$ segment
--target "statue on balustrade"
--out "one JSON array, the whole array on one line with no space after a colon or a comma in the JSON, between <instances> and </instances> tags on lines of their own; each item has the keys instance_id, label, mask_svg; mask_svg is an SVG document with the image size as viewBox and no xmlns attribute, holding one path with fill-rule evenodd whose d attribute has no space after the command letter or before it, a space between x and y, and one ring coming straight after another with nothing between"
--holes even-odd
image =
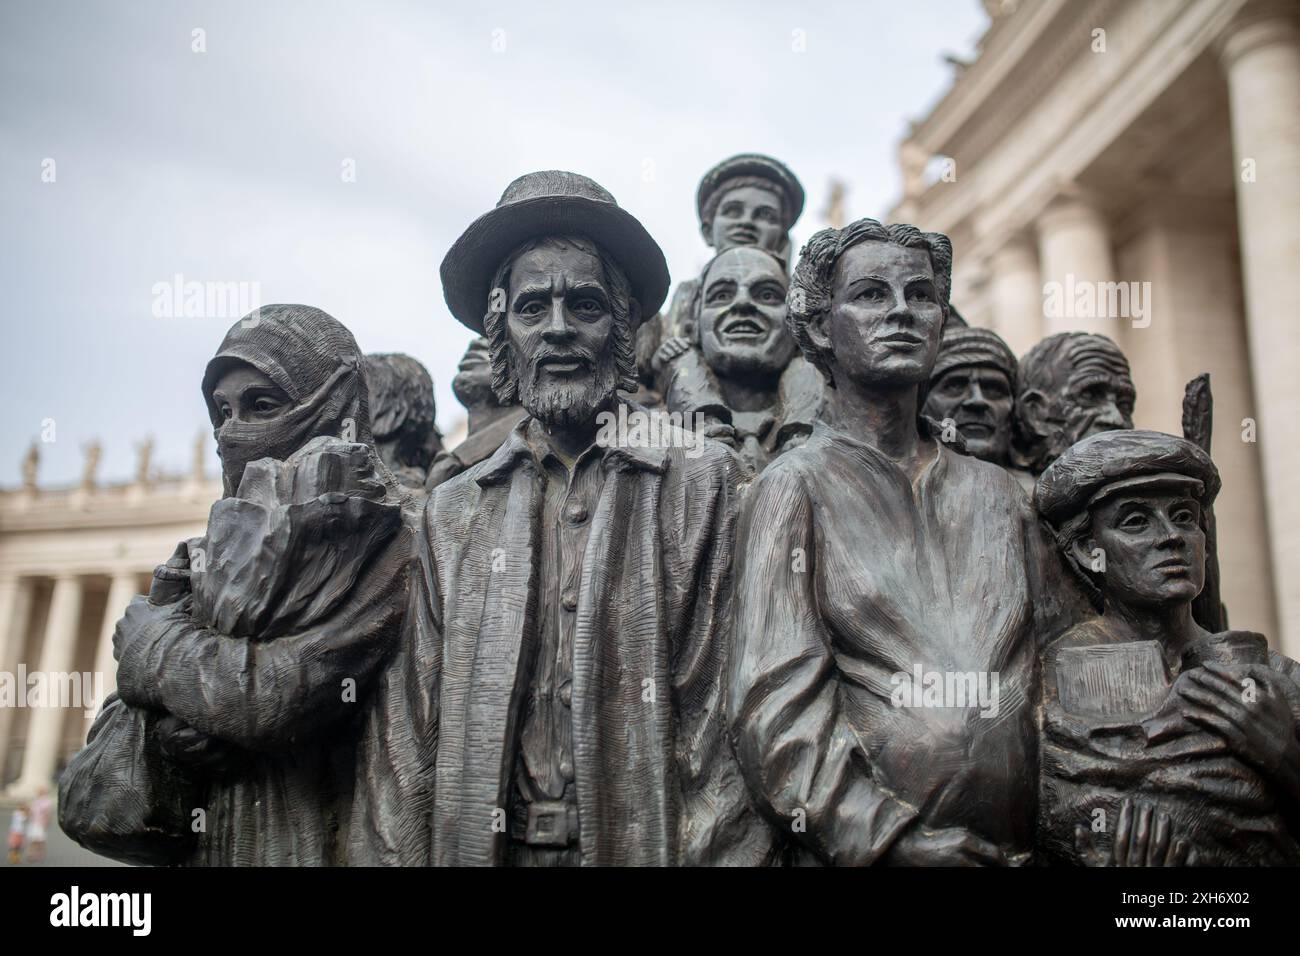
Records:
<instances>
[{"instance_id":1,"label":"statue on balustrade","mask_svg":"<svg viewBox=\"0 0 1300 956\"><path fill-rule=\"evenodd\" d=\"M453 448L440 451L429 471L426 487L431 490L449 478L480 462L495 452L527 412L517 403L501 404L494 389L489 343L485 337L479 336L471 341L458 367L458 371L452 382L453 392L468 412L467 434L465 438Z\"/></svg>"},{"instance_id":2,"label":"statue on balustrade","mask_svg":"<svg viewBox=\"0 0 1300 956\"><path fill-rule=\"evenodd\" d=\"M1017 448L1022 464L1036 476L1072 445L1085 437L1108 430L1132 428L1136 394L1127 358L1113 341L1100 333L1068 332L1051 335L1038 343L1020 360L1015 407Z\"/></svg>"},{"instance_id":3,"label":"statue on balustrade","mask_svg":"<svg viewBox=\"0 0 1300 956\"><path fill-rule=\"evenodd\" d=\"M670 281L662 252L643 226L594 181L570 172L529 173L509 185L495 208L468 226L441 264L444 293L453 316L489 341L493 387L502 406L520 402L529 414L491 456L434 488L423 511L410 613L399 653L385 673L365 726L350 837L350 859L358 863L545 866L619 864L760 863L771 854L771 831L751 808L727 741L722 695L733 512L740 470L728 448L667 427L645 441L598 442L606 423L646 412L625 405L617 390L633 385L636 326L663 303Z\"/></svg>"},{"instance_id":4,"label":"statue on balustrade","mask_svg":"<svg viewBox=\"0 0 1300 956\"><path fill-rule=\"evenodd\" d=\"M719 163L706 173L697 188L696 205L700 231L706 243L719 254L740 245L769 251L784 263L787 273L792 252L789 232L802 213L805 197L801 183L782 162L760 154L738 154ZM678 285L667 313L650 318L639 331L637 345L644 381L655 386L661 395L666 388L665 376L673 361L686 354L697 337L693 327L699 279L688 279Z\"/></svg>"},{"instance_id":5,"label":"statue on balustrade","mask_svg":"<svg viewBox=\"0 0 1300 956\"><path fill-rule=\"evenodd\" d=\"M757 246L734 246L716 256L703 271L691 306L689 327L695 331L691 348L669 364L663 404L669 411L683 413L689 422L708 422L702 433L734 446L749 471L761 471L772 458L807 438L823 402L822 374L803 357L786 325L787 269L778 258Z\"/></svg>"},{"instance_id":6,"label":"statue on balustrade","mask_svg":"<svg viewBox=\"0 0 1300 956\"><path fill-rule=\"evenodd\" d=\"M1114 862L1216 865L1297 864L1300 860L1300 664L1269 650L1263 635L1240 631L1207 632L1194 619L1191 605L1205 583L1207 513L1220 487L1219 473L1206 453L1191 441L1151 431L1111 431L1090 436L1067 450L1038 478L1037 508L1054 530L1061 549L1102 614L1076 625L1051 644L1044 655L1040 841L1049 859L1089 864ZM1127 838L1128 854L1115 853L1112 842Z\"/></svg>"},{"instance_id":7,"label":"statue on balustrade","mask_svg":"<svg viewBox=\"0 0 1300 956\"><path fill-rule=\"evenodd\" d=\"M826 405L806 442L771 463L749 490L739 526L729 696L738 759L757 803L782 834L793 860L832 864L1013 865L1027 863L1033 850L1037 733L1033 722L1038 649L1074 621L1078 595L1020 487L1006 470L937 441L937 425L920 414L919 392L934 371L948 305L953 250L946 236L866 219L817 233L804 248L792 279L791 326L797 343L827 381Z\"/></svg>"},{"instance_id":8,"label":"statue on balustrade","mask_svg":"<svg viewBox=\"0 0 1300 956\"><path fill-rule=\"evenodd\" d=\"M114 634L118 686L61 778L59 809L63 830L94 852L133 862L202 865L321 865L340 862L360 711L378 670L397 644L417 510L381 461L372 440L362 355L349 331L321 310L299 305L270 305L233 326L203 375L202 390L220 454L225 496L212 507L205 536L180 542L172 558L156 570L149 596L134 598Z\"/></svg>"},{"instance_id":9,"label":"statue on balustrade","mask_svg":"<svg viewBox=\"0 0 1300 956\"><path fill-rule=\"evenodd\" d=\"M399 353L374 353L366 356L365 365L371 415L371 426L375 449L389 470L402 486L409 489L423 490L429 467L442 449L441 437L436 424L436 409L432 378L422 364L410 356Z\"/></svg>"}]
</instances>

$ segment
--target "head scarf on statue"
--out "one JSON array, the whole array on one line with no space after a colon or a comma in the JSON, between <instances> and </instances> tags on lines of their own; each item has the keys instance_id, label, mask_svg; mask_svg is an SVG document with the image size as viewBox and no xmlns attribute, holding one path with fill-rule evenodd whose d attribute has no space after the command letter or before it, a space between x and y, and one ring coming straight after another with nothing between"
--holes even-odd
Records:
<instances>
[{"instance_id":1,"label":"head scarf on statue","mask_svg":"<svg viewBox=\"0 0 1300 956\"><path fill-rule=\"evenodd\" d=\"M328 313L305 305L275 304L257 309L231 327L205 372L202 387L222 463L225 497L236 495L247 464L265 457L282 461L314 437L327 436L372 445L368 397L362 370L363 356L351 333Z\"/></svg>"}]
</instances>

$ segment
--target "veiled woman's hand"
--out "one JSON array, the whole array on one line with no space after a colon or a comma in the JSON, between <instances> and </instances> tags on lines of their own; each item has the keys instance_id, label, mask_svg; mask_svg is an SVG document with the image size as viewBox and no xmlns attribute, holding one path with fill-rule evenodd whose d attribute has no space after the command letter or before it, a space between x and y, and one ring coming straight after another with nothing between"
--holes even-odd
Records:
<instances>
[{"instance_id":1,"label":"veiled woman's hand","mask_svg":"<svg viewBox=\"0 0 1300 956\"><path fill-rule=\"evenodd\" d=\"M160 748L164 755L181 766L208 774L222 774L231 772L241 767L246 753L236 745L212 736L194 728L172 715L165 715L157 720L154 728Z\"/></svg>"}]
</instances>

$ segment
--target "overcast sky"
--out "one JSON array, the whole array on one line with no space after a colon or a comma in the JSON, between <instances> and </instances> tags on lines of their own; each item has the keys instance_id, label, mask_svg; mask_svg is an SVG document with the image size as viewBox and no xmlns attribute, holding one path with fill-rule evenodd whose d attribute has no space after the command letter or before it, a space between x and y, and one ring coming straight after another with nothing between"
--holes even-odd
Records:
<instances>
[{"instance_id":1,"label":"overcast sky","mask_svg":"<svg viewBox=\"0 0 1300 956\"><path fill-rule=\"evenodd\" d=\"M195 435L210 430L198 388L203 369L232 319L154 316L154 287L173 280L258 283L261 303L298 302L319 306L349 326L366 351L404 351L423 361L435 378L440 426L449 431L462 413L448 385L470 335L446 311L436 269L453 240L518 174L559 167L593 176L645 224L665 250L675 282L693 275L708 258L693 215L698 177L717 160L740 151L768 152L790 164L809 193L795 246L821 226L830 179L847 182L849 218L883 215L901 191L894 151L910 120L923 115L951 82L945 52L969 57L987 21L978 0L819 3L735 2L558 3L240 2L5 0L0 12L0 285L4 292L4 412L0 420L0 486L15 486L26 447L53 418L57 441L42 445L41 483L71 483L81 472L81 445L96 436L104 443L101 480L130 477L136 443L152 433L157 463L170 472L187 470ZM196 28L207 51L194 52Z\"/></svg>"}]
</instances>

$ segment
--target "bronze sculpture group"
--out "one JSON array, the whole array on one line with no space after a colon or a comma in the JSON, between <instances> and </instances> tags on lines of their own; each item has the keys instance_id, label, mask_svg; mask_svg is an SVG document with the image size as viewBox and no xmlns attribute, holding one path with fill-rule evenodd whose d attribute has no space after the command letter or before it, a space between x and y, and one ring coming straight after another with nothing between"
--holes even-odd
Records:
<instances>
[{"instance_id":1,"label":"bronze sculpture group","mask_svg":"<svg viewBox=\"0 0 1300 956\"><path fill-rule=\"evenodd\" d=\"M267 306L234 326L202 379L226 485L203 537L181 543L117 626L118 687L61 780L60 822L76 840L102 854L141 863L368 865L1126 865L1271 864L1300 862L1300 666L1268 649L1263 636L1227 629L1206 572L1214 566L1212 503L1220 485L1204 433L1179 437L1133 430L1134 388L1123 353L1105 337L1072 333L1049 337L1019 361L993 332L966 327L949 304L953 251L946 236L866 219L815 234L792 264L789 231L803 208L803 189L783 163L748 153L719 163L701 182L696 212L715 257L671 298L664 255L641 224L590 178L555 170L522 176L451 247L440 271L450 313L475 333L454 385L470 416L466 440L442 449L427 371L405 356L364 356L339 322L308 306Z\"/></svg>"}]
</instances>

